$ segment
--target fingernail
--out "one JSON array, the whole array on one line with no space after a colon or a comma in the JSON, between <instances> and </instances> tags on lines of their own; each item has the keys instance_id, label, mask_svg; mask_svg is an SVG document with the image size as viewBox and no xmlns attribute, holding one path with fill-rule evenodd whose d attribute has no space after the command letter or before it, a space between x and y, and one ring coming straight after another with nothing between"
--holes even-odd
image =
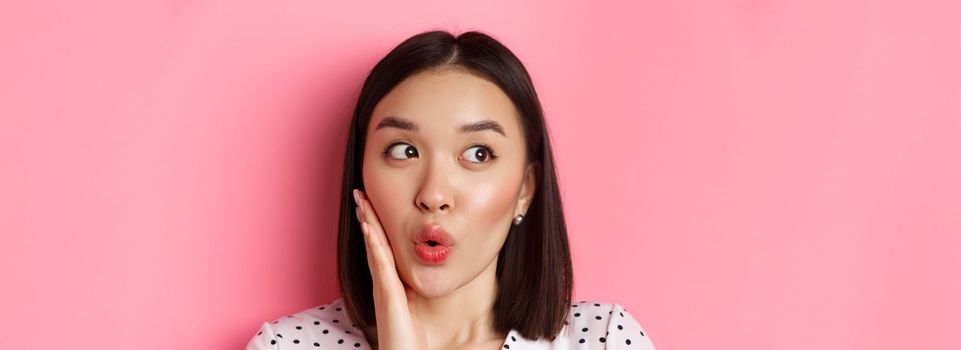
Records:
<instances>
[{"instance_id":1,"label":"fingernail","mask_svg":"<svg viewBox=\"0 0 961 350\"><path fill-rule=\"evenodd\" d=\"M353 189L352 192L353 197L355 201L355 204L359 205L359 198L358 191L357 189Z\"/></svg>"}]
</instances>

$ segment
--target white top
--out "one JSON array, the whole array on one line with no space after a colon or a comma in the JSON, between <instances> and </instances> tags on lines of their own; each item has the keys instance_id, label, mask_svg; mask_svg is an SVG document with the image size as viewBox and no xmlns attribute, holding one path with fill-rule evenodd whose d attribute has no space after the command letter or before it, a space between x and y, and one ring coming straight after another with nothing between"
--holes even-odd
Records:
<instances>
[{"instance_id":1,"label":"white top","mask_svg":"<svg viewBox=\"0 0 961 350\"><path fill-rule=\"evenodd\" d=\"M526 339L514 330L510 331L503 343L502 349L634 349L655 350L648 334L621 305L587 301L581 301L571 306L566 325L554 341ZM245 350L330 349L371 349L362 332L352 324L343 305L343 299L339 298L330 303L295 313L262 324L258 333L252 337L247 345Z\"/></svg>"}]
</instances>

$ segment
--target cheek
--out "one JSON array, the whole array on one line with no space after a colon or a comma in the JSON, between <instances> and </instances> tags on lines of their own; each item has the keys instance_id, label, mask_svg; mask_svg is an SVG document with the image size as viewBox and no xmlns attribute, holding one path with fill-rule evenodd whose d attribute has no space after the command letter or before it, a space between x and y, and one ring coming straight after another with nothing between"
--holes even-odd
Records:
<instances>
[{"instance_id":1,"label":"cheek","mask_svg":"<svg viewBox=\"0 0 961 350\"><path fill-rule=\"evenodd\" d=\"M399 228L403 221L403 216L411 213L402 212L404 204L409 203L408 199L411 194L404 192L408 189L403 186L399 186L399 179L390 172L379 168L373 164L365 164L363 173L364 185L364 189L389 240L395 240L394 235L398 232L395 228Z\"/></svg>"},{"instance_id":2,"label":"cheek","mask_svg":"<svg viewBox=\"0 0 961 350\"><path fill-rule=\"evenodd\" d=\"M488 177L486 181L477 182L461 191L459 212L463 213L463 219L461 227L465 228L470 236L468 244L472 247L473 253L466 255L469 259L478 262L487 261L498 253L507 237L516 201L516 190L519 182L502 177Z\"/></svg>"},{"instance_id":3,"label":"cheek","mask_svg":"<svg viewBox=\"0 0 961 350\"><path fill-rule=\"evenodd\" d=\"M519 182L514 179L502 176L491 176L486 181L474 182L469 186L465 186L461 193L461 212L470 213L468 217L469 224L479 227L492 227L496 225L500 225L513 214Z\"/></svg>"}]
</instances>

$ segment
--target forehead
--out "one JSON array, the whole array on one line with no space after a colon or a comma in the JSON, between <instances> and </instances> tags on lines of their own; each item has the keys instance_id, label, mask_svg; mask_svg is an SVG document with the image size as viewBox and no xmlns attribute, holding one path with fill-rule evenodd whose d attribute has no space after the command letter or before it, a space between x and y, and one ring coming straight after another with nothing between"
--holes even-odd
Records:
<instances>
[{"instance_id":1,"label":"forehead","mask_svg":"<svg viewBox=\"0 0 961 350\"><path fill-rule=\"evenodd\" d=\"M382 99L375 108L370 123L372 129L386 116L399 116L412 121L417 124L419 132L431 131L448 132L454 131L458 126L466 123L492 119L502 125L508 138L519 137L519 116L515 107L510 99L496 84L467 72L456 69L433 69L413 75L399 84Z\"/></svg>"}]
</instances>

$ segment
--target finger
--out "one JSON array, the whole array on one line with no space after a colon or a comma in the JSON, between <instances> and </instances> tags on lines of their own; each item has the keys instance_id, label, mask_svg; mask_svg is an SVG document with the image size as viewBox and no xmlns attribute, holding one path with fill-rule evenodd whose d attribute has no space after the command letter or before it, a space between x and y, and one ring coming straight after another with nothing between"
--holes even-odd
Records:
<instances>
[{"instance_id":1,"label":"finger","mask_svg":"<svg viewBox=\"0 0 961 350\"><path fill-rule=\"evenodd\" d=\"M386 234L370 202L363 191L355 190L359 203L362 219L362 225L366 227L367 238L370 242L369 251L373 256L374 260L370 266L378 271L372 271L372 274L376 273L381 286L386 291L389 296L396 298L404 295L403 287L396 269L394 256Z\"/></svg>"},{"instance_id":2,"label":"finger","mask_svg":"<svg viewBox=\"0 0 961 350\"><path fill-rule=\"evenodd\" d=\"M361 223L365 222L365 217L363 208L362 204L362 200L359 193L360 191L356 189L351 191L356 205L355 208L355 214L359 222Z\"/></svg>"},{"instance_id":3,"label":"finger","mask_svg":"<svg viewBox=\"0 0 961 350\"><path fill-rule=\"evenodd\" d=\"M366 216L364 213L363 201L360 196L360 191L355 188L352 192L354 200L357 205L355 208L355 214L358 220L361 224L361 229L365 245L365 249L367 257L368 266L373 279L376 281L380 280L383 269L384 259L380 257L380 252L376 243L375 239L371 237L371 230L366 221Z\"/></svg>"},{"instance_id":4,"label":"finger","mask_svg":"<svg viewBox=\"0 0 961 350\"><path fill-rule=\"evenodd\" d=\"M355 188L352 192L354 201L356 205L355 209L355 213L359 222L362 223L366 221L365 216L363 204L363 200L360 195L360 191Z\"/></svg>"},{"instance_id":5,"label":"finger","mask_svg":"<svg viewBox=\"0 0 961 350\"><path fill-rule=\"evenodd\" d=\"M363 238L364 238L367 261L373 280L379 280L379 276L378 271L374 268L376 260L367 231L366 225L363 223L361 223L361 227Z\"/></svg>"},{"instance_id":6,"label":"finger","mask_svg":"<svg viewBox=\"0 0 961 350\"><path fill-rule=\"evenodd\" d=\"M369 200L364 192L358 190L359 206L364 219L372 225L374 229L378 229L383 231L378 218Z\"/></svg>"},{"instance_id":7,"label":"finger","mask_svg":"<svg viewBox=\"0 0 961 350\"><path fill-rule=\"evenodd\" d=\"M359 196L360 198L363 221L368 223L368 225L371 230L370 234L376 238L379 242L390 251L391 246L384 230L370 202L362 191L358 191ZM387 256L393 266L395 260L392 253Z\"/></svg>"},{"instance_id":8,"label":"finger","mask_svg":"<svg viewBox=\"0 0 961 350\"><path fill-rule=\"evenodd\" d=\"M364 222L362 225L362 229L366 231L369 248L369 252L373 254L374 260L374 267L382 278L388 279L396 275L396 272L390 248L385 243L382 233L378 232L369 222Z\"/></svg>"},{"instance_id":9,"label":"finger","mask_svg":"<svg viewBox=\"0 0 961 350\"><path fill-rule=\"evenodd\" d=\"M381 268L383 259L380 257L380 253L374 240L371 236L369 226L365 223L361 222L361 229L364 236L369 268L373 278L376 282L382 278L380 276L383 269Z\"/></svg>"},{"instance_id":10,"label":"finger","mask_svg":"<svg viewBox=\"0 0 961 350\"><path fill-rule=\"evenodd\" d=\"M362 224L362 230L366 231L368 243L368 251L372 261L369 262L373 278L389 299L396 300L400 297L404 297L404 290L396 269L390 248L387 244L382 232L377 232L370 223L366 222Z\"/></svg>"},{"instance_id":11,"label":"finger","mask_svg":"<svg viewBox=\"0 0 961 350\"><path fill-rule=\"evenodd\" d=\"M354 200L356 205L358 206L360 205L359 194L358 195L359 190L355 189L353 189L352 192L352 196Z\"/></svg>"}]
</instances>

